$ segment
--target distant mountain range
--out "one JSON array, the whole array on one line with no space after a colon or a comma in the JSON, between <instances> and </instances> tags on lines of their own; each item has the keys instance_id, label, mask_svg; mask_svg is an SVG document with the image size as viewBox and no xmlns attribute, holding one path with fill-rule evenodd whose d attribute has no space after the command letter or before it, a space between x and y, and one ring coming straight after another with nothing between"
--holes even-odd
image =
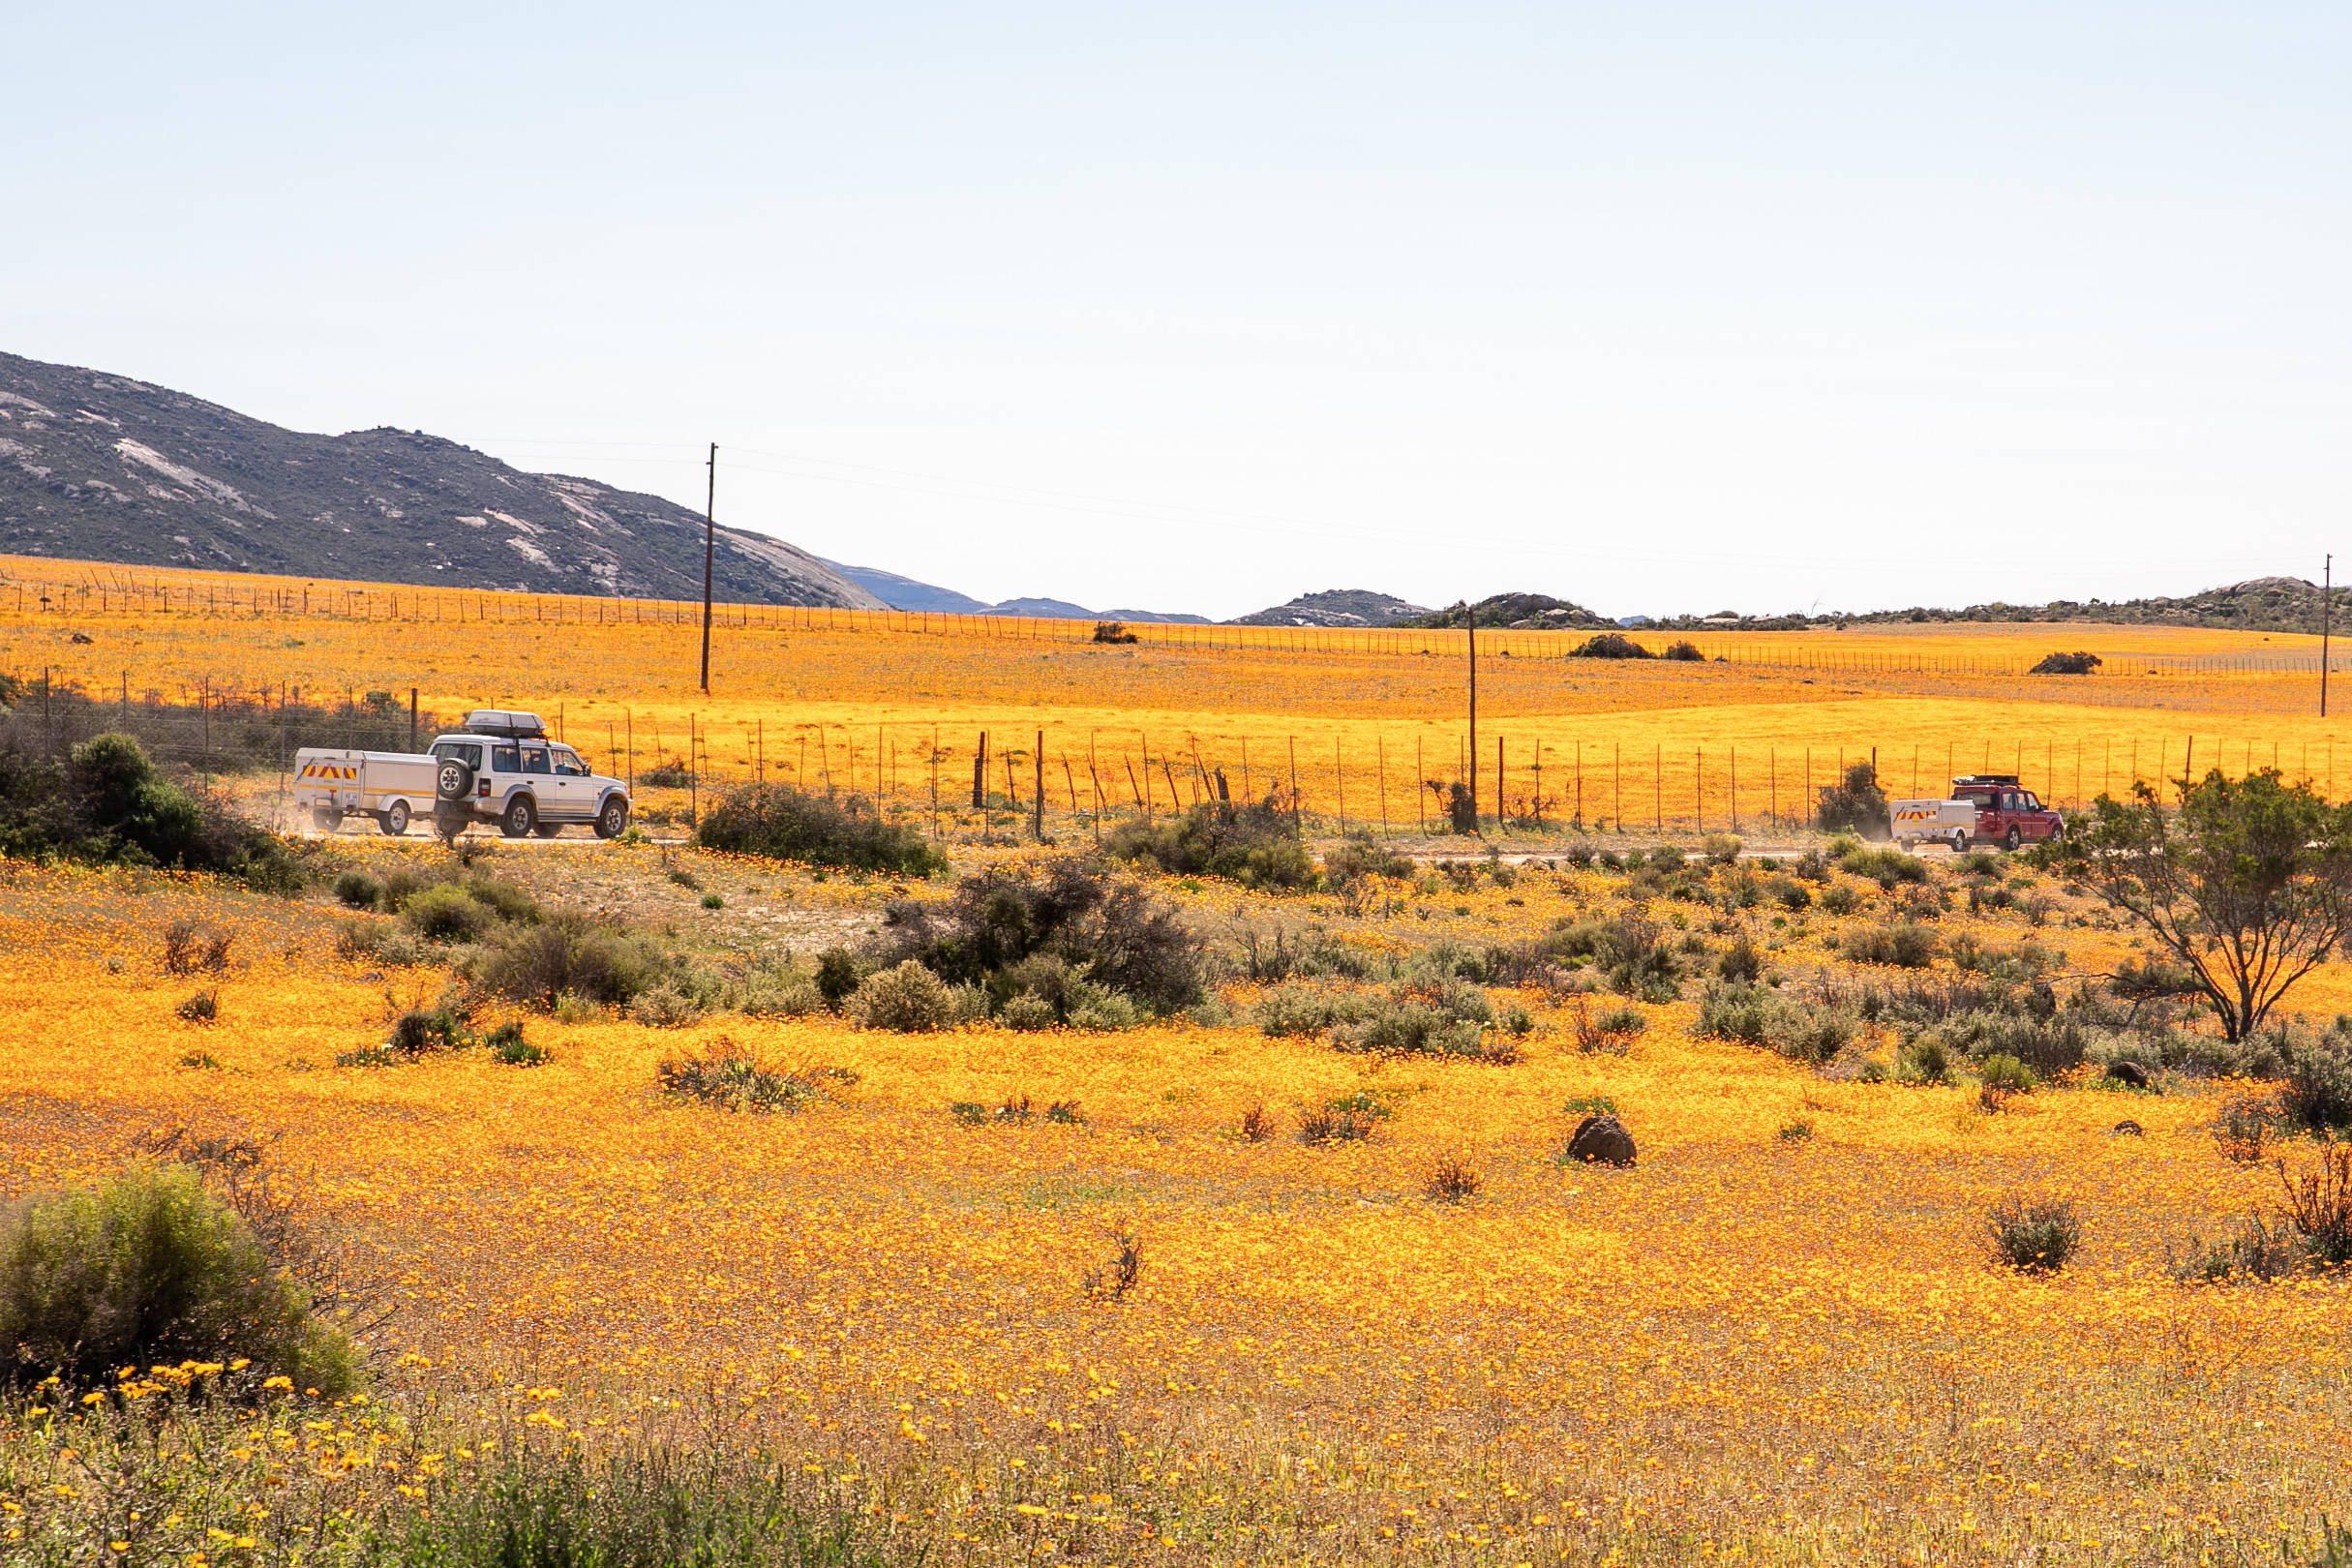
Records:
<instances>
[{"instance_id":1,"label":"distant mountain range","mask_svg":"<svg viewBox=\"0 0 2352 1568\"><path fill-rule=\"evenodd\" d=\"M941 588L883 569L828 561L823 564L869 590L892 610L1076 619L1116 619L1142 622L1211 623L1208 618L1195 615L1125 609L1094 610L1067 601L1041 597L1014 598L991 604L949 588Z\"/></svg>"},{"instance_id":2,"label":"distant mountain range","mask_svg":"<svg viewBox=\"0 0 2352 1568\"><path fill-rule=\"evenodd\" d=\"M566 476L525 473L473 449L420 433L382 428L332 437L292 432L168 389L104 373L0 354L0 551L38 556L373 581L678 599L702 595L705 519L668 500ZM766 535L722 527L712 575L720 598L759 603L882 608L882 599L794 546Z\"/></svg>"},{"instance_id":3,"label":"distant mountain range","mask_svg":"<svg viewBox=\"0 0 2352 1568\"><path fill-rule=\"evenodd\" d=\"M688 600L702 593L704 518L685 506L577 477L526 472L448 439L387 427L334 436L295 433L179 392L126 377L0 353L0 553L299 576ZM2154 623L2314 633L2322 626L2322 589L2301 579L2269 576L2184 596L1771 617L1733 614L1606 619L1579 603L1530 591L1493 595L1476 605L1479 625L1492 627L1782 629L1820 624L1964 621ZM990 603L884 569L829 562L766 534L723 527L716 530L715 592L731 601L1143 622L1208 623L1204 616L1025 597ZM1432 610L1372 589L1328 589L1235 618L1237 624L1340 627L1462 624L1463 609ZM2352 587L2333 593L2334 625L2352 619Z\"/></svg>"}]
</instances>

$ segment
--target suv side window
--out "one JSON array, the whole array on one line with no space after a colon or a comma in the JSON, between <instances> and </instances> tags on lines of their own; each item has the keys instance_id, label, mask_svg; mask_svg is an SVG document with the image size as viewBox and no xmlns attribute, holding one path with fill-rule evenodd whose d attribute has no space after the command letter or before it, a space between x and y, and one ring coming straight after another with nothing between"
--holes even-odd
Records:
<instances>
[{"instance_id":1,"label":"suv side window","mask_svg":"<svg viewBox=\"0 0 2352 1568\"><path fill-rule=\"evenodd\" d=\"M531 774L547 774L551 772L551 768L548 748L543 745L530 745L523 748L523 771Z\"/></svg>"},{"instance_id":2,"label":"suv side window","mask_svg":"<svg viewBox=\"0 0 2352 1568\"><path fill-rule=\"evenodd\" d=\"M556 774L565 776L584 777L588 775L588 769L578 756L567 749L556 748L552 753Z\"/></svg>"},{"instance_id":3,"label":"suv side window","mask_svg":"<svg viewBox=\"0 0 2352 1568\"><path fill-rule=\"evenodd\" d=\"M508 773L520 771L520 748L512 743L492 746L493 767L495 771Z\"/></svg>"}]
</instances>

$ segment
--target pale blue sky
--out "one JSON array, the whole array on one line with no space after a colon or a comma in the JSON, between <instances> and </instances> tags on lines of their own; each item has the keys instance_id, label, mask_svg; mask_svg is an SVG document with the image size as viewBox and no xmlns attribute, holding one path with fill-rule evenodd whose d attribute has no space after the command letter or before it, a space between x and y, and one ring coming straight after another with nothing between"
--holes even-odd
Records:
<instances>
[{"instance_id":1,"label":"pale blue sky","mask_svg":"<svg viewBox=\"0 0 2352 1568\"><path fill-rule=\"evenodd\" d=\"M0 8L0 349L129 373L301 429L425 428L509 458L701 501L701 442L721 442L721 516L819 551L968 590L1233 615L1321 587L1372 587L1426 601L1530 588L1624 615L2177 591L2271 571L2314 575L2352 496L2352 10L2315 6L917 7L61 5Z\"/></svg>"}]
</instances>

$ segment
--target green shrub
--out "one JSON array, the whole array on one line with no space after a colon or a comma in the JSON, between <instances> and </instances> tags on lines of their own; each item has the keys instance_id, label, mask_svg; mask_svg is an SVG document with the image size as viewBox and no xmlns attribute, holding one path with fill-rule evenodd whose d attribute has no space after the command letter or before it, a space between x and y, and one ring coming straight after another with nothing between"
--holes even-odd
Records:
<instances>
[{"instance_id":1,"label":"green shrub","mask_svg":"<svg viewBox=\"0 0 2352 1568\"><path fill-rule=\"evenodd\" d=\"M928 1032L949 1028L958 1019L955 1000L946 982L920 962L910 959L867 977L848 1000L845 1010L862 1027L903 1033Z\"/></svg>"},{"instance_id":2,"label":"green shrub","mask_svg":"<svg viewBox=\"0 0 2352 1568\"><path fill-rule=\"evenodd\" d=\"M81 741L60 758L0 746L0 854L27 859L55 857L101 863L163 866L226 875L259 891L289 895L299 892L307 880L302 868L277 837L234 813L224 797L209 793L196 795L160 775L135 738L108 732Z\"/></svg>"},{"instance_id":3,"label":"green shrub","mask_svg":"<svg viewBox=\"0 0 2352 1568\"><path fill-rule=\"evenodd\" d=\"M754 1016L801 1016L825 1010L828 1005L824 994L811 980L798 976L777 980L764 980L753 985L747 990L741 1005L741 1011Z\"/></svg>"},{"instance_id":4,"label":"green shrub","mask_svg":"<svg viewBox=\"0 0 2352 1568\"><path fill-rule=\"evenodd\" d=\"M1327 852L1323 877L1334 888L1345 888L1366 877L1380 877L1402 881L1410 881L1419 869L1412 858L1380 844L1368 831L1356 831Z\"/></svg>"},{"instance_id":5,"label":"green shrub","mask_svg":"<svg viewBox=\"0 0 2352 1568\"><path fill-rule=\"evenodd\" d=\"M724 900L722 896L715 892L705 893L700 902L702 908L708 910L717 910L724 907Z\"/></svg>"},{"instance_id":6,"label":"green shrub","mask_svg":"<svg viewBox=\"0 0 2352 1568\"><path fill-rule=\"evenodd\" d=\"M863 980L864 973L856 956L845 948L833 947L819 953L815 984L827 1006L837 1010Z\"/></svg>"},{"instance_id":7,"label":"green shrub","mask_svg":"<svg viewBox=\"0 0 2352 1568\"><path fill-rule=\"evenodd\" d=\"M1834 916L1844 917L1852 914L1859 908L1863 898L1851 884L1839 883L1827 889L1821 896L1820 903L1824 911Z\"/></svg>"},{"instance_id":8,"label":"green shrub","mask_svg":"<svg viewBox=\"0 0 2352 1568\"><path fill-rule=\"evenodd\" d=\"M310 1297L279 1269L242 1218L209 1194L190 1168L138 1166L87 1188L75 1188L17 1203L0 1215L0 1365L13 1382L29 1383L53 1374L75 1387L110 1384L120 1368L249 1359L256 1372L341 1398L361 1379L358 1353L336 1329L312 1317Z\"/></svg>"},{"instance_id":9,"label":"green shrub","mask_svg":"<svg viewBox=\"0 0 2352 1568\"><path fill-rule=\"evenodd\" d=\"M1366 1005L1357 993L1287 981L1261 994L1250 1008L1249 1018L1265 1036L1276 1037L1316 1036L1335 1025L1361 1016Z\"/></svg>"},{"instance_id":10,"label":"green shrub","mask_svg":"<svg viewBox=\"0 0 2352 1568\"><path fill-rule=\"evenodd\" d=\"M1987 1219L1987 1231L1997 1261L2026 1274L2050 1274L2062 1270L2079 1247L2082 1226L2071 1203L2062 1199L2033 1199L2013 1194L1997 1206Z\"/></svg>"},{"instance_id":11,"label":"green shrub","mask_svg":"<svg viewBox=\"0 0 2352 1568\"><path fill-rule=\"evenodd\" d=\"M1940 943L1933 930L1909 921L1889 926L1868 927L1844 935L1840 950L1849 961L1907 968L1926 968L1932 963Z\"/></svg>"},{"instance_id":12,"label":"green shrub","mask_svg":"<svg viewBox=\"0 0 2352 1568\"><path fill-rule=\"evenodd\" d=\"M1766 1048L1794 1060L1818 1064L1831 1060L1854 1036L1854 1021L1846 1010L1826 1004L1787 998L1769 988L1746 982L1710 984L1703 996L1693 1032L1701 1037L1719 1039Z\"/></svg>"},{"instance_id":13,"label":"green shrub","mask_svg":"<svg viewBox=\"0 0 2352 1568\"><path fill-rule=\"evenodd\" d=\"M736 1111L798 1113L826 1100L825 1073L813 1069L783 1070L764 1067L749 1053L723 1040L708 1053L660 1061L656 1068L656 1079L669 1094Z\"/></svg>"},{"instance_id":14,"label":"green shrub","mask_svg":"<svg viewBox=\"0 0 2352 1568\"><path fill-rule=\"evenodd\" d=\"M1603 632L1592 636L1570 651L1570 656L1605 659L1648 659L1656 656L1648 649L1620 632Z\"/></svg>"},{"instance_id":15,"label":"green shrub","mask_svg":"<svg viewBox=\"0 0 2352 1568\"><path fill-rule=\"evenodd\" d=\"M2315 1036L2297 1030L2279 1029L2269 1037L2281 1060L2280 1075L2286 1080L2278 1096L2283 1119L2293 1128L2329 1136L2352 1127L2352 1018L2339 1017L2326 1034Z\"/></svg>"},{"instance_id":16,"label":"green shrub","mask_svg":"<svg viewBox=\"0 0 2352 1568\"><path fill-rule=\"evenodd\" d=\"M1568 1100L1562 1105L1563 1114L1573 1116L1597 1115L1617 1116L1619 1107L1613 1098L1606 1094L1597 1094L1592 1096L1575 1097Z\"/></svg>"},{"instance_id":17,"label":"green shrub","mask_svg":"<svg viewBox=\"0 0 2352 1568\"><path fill-rule=\"evenodd\" d=\"M704 848L771 859L924 878L946 868L946 857L912 828L877 821L868 802L857 795L829 799L780 784L756 783L729 789L705 807L694 840Z\"/></svg>"},{"instance_id":18,"label":"green shrub","mask_svg":"<svg viewBox=\"0 0 2352 1568\"><path fill-rule=\"evenodd\" d=\"M560 911L540 925L500 927L490 935L472 968L472 978L484 991L548 1010L565 995L602 1007L626 1006L662 981L675 966L650 937L614 926L596 924L575 912Z\"/></svg>"},{"instance_id":19,"label":"green shrub","mask_svg":"<svg viewBox=\"0 0 2352 1568\"><path fill-rule=\"evenodd\" d=\"M379 880L366 871L353 869L338 875L333 885L334 895L346 906L357 910L373 910L383 897L384 888Z\"/></svg>"},{"instance_id":20,"label":"green shrub","mask_svg":"<svg viewBox=\"0 0 2352 1568\"><path fill-rule=\"evenodd\" d=\"M1711 864L1728 865L1735 863L1743 846L1739 837L1727 833L1709 833L1702 842L1702 854Z\"/></svg>"},{"instance_id":21,"label":"green shrub","mask_svg":"<svg viewBox=\"0 0 2352 1568\"><path fill-rule=\"evenodd\" d=\"M1200 1000L1199 944L1167 905L1132 880L1107 878L1083 859L1068 857L1038 866L997 867L961 879L948 900L895 900L886 908L886 928L875 950L883 963L918 961L950 984L980 987L994 1009L1022 989L1037 989L1050 974L1057 1012L1064 1017L1089 996L1074 981L1124 995L1139 1009L1164 1017Z\"/></svg>"},{"instance_id":22,"label":"green shrub","mask_svg":"<svg viewBox=\"0 0 2352 1568\"><path fill-rule=\"evenodd\" d=\"M1902 1048L1897 1055L1895 1074L1898 1081L1923 1085L1937 1085L1949 1082L1952 1066L1952 1054L1940 1040L1931 1036L1922 1036Z\"/></svg>"},{"instance_id":23,"label":"green shrub","mask_svg":"<svg viewBox=\"0 0 2352 1568\"><path fill-rule=\"evenodd\" d=\"M671 980L664 980L640 992L627 1006L627 1016L630 1021L648 1028L683 1028L700 1021L706 1010L698 999Z\"/></svg>"},{"instance_id":24,"label":"green shrub","mask_svg":"<svg viewBox=\"0 0 2352 1568\"><path fill-rule=\"evenodd\" d=\"M545 1064L552 1058L545 1049L525 1040L520 1024L510 1023L499 1027L485 1041L494 1059L503 1065L521 1067L532 1067Z\"/></svg>"},{"instance_id":25,"label":"green shrub","mask_svg":"<svg viewBox=\"0 0 2352 1568\"><path fill-rule=\"evenodd\" d=\"M196 991L175 1006L175 1014L184 1021L208 1024L218 1020L218 987Z\"/></svg>"},{"instance_id":26,"label":"green shrub","mask_svg":"<svg viewBox=\"0 0 2352 1568\"><path fill-rule=\"evenodd\" d=\"M1830 832L1856 831L1868 837L1883 838L1888 831L1887 799L1878 780L1874 763L1862 759L1848 766L1840 783L1822 788L1815 815L1820 828Z\"/></svg>"},{"instance_id":27,"label":"green shrub","mask_svg":"<svg viewBox=\"0 0 2352 1568\"><path fill-rule=\"evenodd\" d=\"M1595 1014L1583 1000L1578 1000L1570 1027L1580 1051L1623 1054L1647 1026L1646 1016L1631 1006L1617 1006Z\"/></svg>"},{"instance_id":28,"label":"green shrub","mask_svg":"<svg viewBox=\"0 0 2352 1568\"><path fill-rule=\"evenodd\" d=\"M2033 1071L2018 1056L2005 1053L1997 1053L1980 1059L1975 1065L1975 1071L1979 1081L1985 1088L2004 1093L2030 1093L2039 1082Z\"/></svg>"},{"instance_id":29,"label":"green shrub","mask_svg":"<svg viewBox=\"0 0 2352 1568\"><path fill-rule=\"evenodd\" d=\"M1754 982L1762 973L1762 956L1749 936L1743 930L1718 957L1716 967L1719 978L1732 982Z\"/></svg>"},{"instance_id":30,"label":"green shrub","mask_svg":"<svg viewBox=\"0 0 2352 1568\"><path fill-rule=\"evenodd\" d=\"M2097 654L2084 650L2050 652L2029 669L2028 675L2051 675L2079 676L2091 674L2103 663Z\"/></svg>"},{"instance_id":31,"label":"green shrub","mask_svg":"<svg viewBox=\"0 0 2352 1568\"><path fill-rule=\"evenodd\" d=\"M1677 640L1670 645L1660 656L1665 660L1679 662L1704 662L1705 656L1697 645L1686 640Z\"/></svg>"},{"instance_id":32,"label":"green shrub","mask_svg":"<svg viewBox=\"0 0 2352 1568\"><path fill-rule=\"evenodd\" d=\"M1228 801L1200 801L1177 817L1124 822L1105 838L1104 850L1115 859L1132 861L1166 874L1218 876L1253 888L1298 890L1315 888L1320 881L1290 810L1272 795L1260 802L1241 806Z\"/></svg>"},{"instance_id":33,"label":"green shrub","mask_svg":"<svg viewBox=\"0 0 2352 1568\"><path fill-rule=\"evenodd\" d=\"M452 884L444 884L422 890L407 900L401 915L404 922L420 937L437 943L463 943L477 940L497 920L495 911L475 899L466 889Z\"/></svg>"},{"instance_id":34,"label":"green shrub","mask_svg":"<svg viewBox=\"0 0 2352 1568\"><path fill-rule=\"evenodd\" d=\"M1387 995L1369 999L1363 1016L1335 1030L1332 1042L1342 1050L1383 1054L1450 1056L1504 1065L1519 1060L1520 1048L1493 1026L1496 1016L1489 999L1478 987L1457 980L1431 986L1398 986Z\"/></svg>"},{"instance_id":35,"label":"green shrub","mask_svg":"<svg viewBox=\"0 0 2352 1568\"><path fill-rule=\"evenodd\" d=\"M1838 869L1864 880L1876 882L1883 890L1891 891L1898 883L1925 883L1928 878L1928 867L1922 859L1891 847L1866 848L1857 846L1839 857L1836 862Z\"/></svg>"},{"instance_id":36,"label":"green shrub","mask_svg":"<svg viewBox=\"0 0 2352 1568\"><path fill-rule=\"evenodd\" d=\"M1024 991L1009 999L998 1010L995 1018L1003 1027L1018 1032L1041 1031L1056 1026L1061 1020L1053 1004L1033 992Z\"/></svg>"}]
</instances>

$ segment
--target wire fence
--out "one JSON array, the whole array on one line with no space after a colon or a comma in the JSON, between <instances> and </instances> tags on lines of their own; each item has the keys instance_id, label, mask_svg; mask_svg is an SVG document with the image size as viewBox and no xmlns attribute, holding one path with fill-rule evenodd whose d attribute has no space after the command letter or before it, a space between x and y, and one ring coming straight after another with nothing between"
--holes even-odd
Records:
<instances>
[{"instance_id":1,"label":"wire fence","mask_svg":"<svg viewBox=\"0 0 2352 1568\"><path fill-rule=\"evenodd\" d=\"M0 574L0 612L80 618L188 616L339 619L408 624L562 625L700 629L705 612L699 602L359 584L248 581L86 563L29 563L20 558ZM974 614L725 603L710 609L714 629L948 638L1078 646L1104 641L1228 654L1295 653L1402 657L1464 657L1470 634L1461 629L1311 627L1073 620ZM1621 634L1657 657L1682 642L1696 660L1824 674L2011 677L2032 674L2036 658L1822 646L1841 631L1636 630ZM2323 661L2317 649L2203 654L2116 653L2086 674L2048 677L2059 681L2129 676L2196 677L2318 675ZM1480 630L1481 659L1570 659L1595 634L1588 630Z\"/></svg>"},{"instance_id":2,"label":"wire fence","mask_svg":"<svg viewBox=\"0 0 2352 1568\"><path fill-rule=\"evenodd\" d=\"M1962 772L2015 772L2049 804L2070 808L2216 769L2233 776L2272 767L2336 799L2334 745L2176 735L1922 739L1671 743L1601 718L1565 733L1510 727L1481 730L1475 768L1465 728L1334 724L1310 733L1076 730L1042 710L1013 728L949 730L935 724L741 721L648 709L574 722L560 704L547 718L556 736L643 795L651 820L693 820L710 794L765 781L868 801L881 816L942 834L972 830L1051 836L1186 810L1204 801L1275 801L1314 832L1438 833L1453 829L1447 803L1455 786L1474 791L1480 829L1518 835L1767 833L1808 827L1821 793L1865 760L1890 798L1941 797ZM44 675L13 682L13 704L0 713L0 746L56 756L104 730L130 733L159 761L199 774L285 773L303 746L410 752L430 743L446 721L407 692L317 694L288 683L164 691L124 673L109 690Z\"/></svg>"},{"instance_id":3,"label":"wire fence","mask_svg":"<svg viewBox=\"0 0 2352 1568\"><path fill-rule=\"evenodd\" d=\"M1474 791L1478 829L1512 835L1769 833L1808 829L1823 792L1865 760L1889 798L1945 798L1953 778L1969 772L2015 772L2051 806L2081 809L2100 794L2126 797L2141 783L2169 795L2173 781L2217 768L2230 777L2273 767L2335 798L2334 746L2246 742L2181 736L1894 744L1669 744L1612 737L1604 724L1587 737L1489 731L1479 737L1480 768L1472 771L1467 731L1353 727L1318 735L1229 733L1156 738L1147 730L1072 732L1053 727L950 735L931 725L708 723L690 714L682 733L627 712L593 736L575 730L569 740L618 777L699 793L765 781L867 800L882 817L930 829L1021 829L1037 836L1179 812L1209 801L1272 801L1316 832L1431 833L1454 830L1448 800L1455 786Z\"/></svg>"}]
</instances>

